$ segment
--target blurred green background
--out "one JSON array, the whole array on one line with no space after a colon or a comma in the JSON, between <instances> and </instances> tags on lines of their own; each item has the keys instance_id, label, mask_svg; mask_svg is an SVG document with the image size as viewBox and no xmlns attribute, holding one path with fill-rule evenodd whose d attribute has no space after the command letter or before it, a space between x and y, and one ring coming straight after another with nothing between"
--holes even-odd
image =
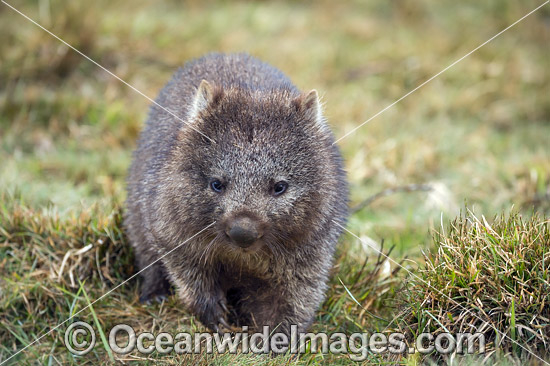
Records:
<instances>
[{"instance_id":1,"label":"blurred green background","mask_svg":"<svg viewBox=\"0 0 550 366\"><path fill-rule=\"evenodd\" d=\"M8 0L9 3L153 99L179 66L208 52L248 52L284 71L301 90L317 89L323 97L326 114L337 139L538 6L544 1L455 1L445 0L315 1L275 1L269 2L189 1L30 1ZM351 184L352 206L384 189L411 184L432 184L433 191L401 193L383 197L350 217L349 229L365 239L384 240L397 247L397 255L419 260L420 250L431 245L430 230L456 216L465 205L480 215L492 216L512 208L523 213L550 212L550 5L547 5L340 142ZM17 200L27 207L66 217L92 207L107 215L124 200L126 172L136 140L148 113L149 101L4 5L0 3L0 200ZM362 250L359 242L347 237L346 251ZM126 305L131 297L120 300Z\"/></svg>"}]
</instances>

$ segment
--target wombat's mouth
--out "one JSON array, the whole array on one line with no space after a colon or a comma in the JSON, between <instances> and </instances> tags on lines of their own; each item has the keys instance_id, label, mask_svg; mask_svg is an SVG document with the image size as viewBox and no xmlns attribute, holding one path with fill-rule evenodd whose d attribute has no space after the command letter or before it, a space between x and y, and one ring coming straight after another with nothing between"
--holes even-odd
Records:
<instances>
[{"instance_id":1,"label":"wombat's mouth","mask_svg":"<svg viewBox=\"0 0 550 366\"><path fill-rule=\"evenodd\" d=\"M228 243L231 247L239 251L241 251L245 253L254 253L261 249L264 245L265 244L262 239L261 237L251 242L247 242L245 243L241 242L237 242L230 237L230 236L226 234L225 236Z\"/></svg>"},{"instance_id":2,"label":"wombat's mouth","mask_svg":"<svg viewBox=\"0 0 550 366\"><path fill-rule=\"evenodd\" d=\"M264 245L264 243L260 240L259 240L255 242L250 246L245 248L240 247L241 250L246 253L254 253L260 250Z\"/></svg>"}]
</instances>

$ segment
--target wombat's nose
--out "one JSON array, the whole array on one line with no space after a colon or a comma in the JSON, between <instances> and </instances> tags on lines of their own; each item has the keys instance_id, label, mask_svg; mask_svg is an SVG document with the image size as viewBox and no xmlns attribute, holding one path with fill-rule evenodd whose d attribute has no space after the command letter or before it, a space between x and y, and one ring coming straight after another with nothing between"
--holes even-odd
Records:
<instances>
[{"instance_id":1,"label":"wombat's nose","mask_svg":"<svg viewBox=\"0 0 550 366\"><path fill-rule=\"evenodd\" d=\"M258 223L251 219L247 217L239 217L229 222L226 228L225 232L234 243L243 248L246 248L250 246L258 239L262 236Z\"/></svg>"}]
</instances>

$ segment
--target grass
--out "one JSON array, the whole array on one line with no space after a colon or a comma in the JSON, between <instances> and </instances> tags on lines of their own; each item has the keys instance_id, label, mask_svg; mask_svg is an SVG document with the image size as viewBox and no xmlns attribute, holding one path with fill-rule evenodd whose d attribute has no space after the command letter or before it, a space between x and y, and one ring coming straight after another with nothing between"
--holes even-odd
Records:
<instances>
[{"instance_id":1,"label":"grass","mask_svg":"<svg viewBox=\"0 0 550 366\"><path fill-rule=\"evenodd\" d=\"M548 262L521 267L528 256L546 255L529 246L528 234L520 244L510 232L501 233L499 228L525 227L525 233L543 232L550 212L550 130L549 5L534 14L340 142L349 175L353 207L382 190L414 184L430 185L430 191L400 192L376 199L351 217L347 228L368 243L384 243L385 253L417 275L448 291L453 269L469 275L462 266L474 264L497 274L480 293L480 299L502 309L492 321L500 331L523 340L534 310L522 293L535 283L544 284ZM134 273L133 256L121 227L126 171L135 142L147 113L148 101L3 5L0 9L0 361L85 307ZM210 51L249 52L282 69L302 89L318 89L325 100L326 115L338 138L542 3L531 1L356 1L206 2L110 2L12 1L13 5L152 98L182 63ZM429 291L405 270L391 264L350 235L343 237L326 300L315 321L313 331L372 331L405 324L415 332L421 323L438 332L462 319L459 311L434 293L427 293L440 301L435 308L410 300ZM137 302L137 282L132 280L92 306L97 320L86 310L76 317L106 331L119 322L133 325L137 331L196 331L203 328L172 296L163 305L143 306ZM261 358L243 355L145 356L131 354L123 361L208 364L352 364L346 356L307 354L297 360ZM70 355L63 345L63 332L55 331L21 353L16 362L25 364L110 363L100 338L92 353L83 358ZM476 217L496 217L488 223L503 239L474 230L458 217L465 204L476 212ZM501 350L488 363L514 364L519 351L502 339ZM423 362L418 353L398 360L410 364ZM468 278L453 277L464 288L475 288ZM449 261L452 250L460 252L464 263ZM372 355L365 363L397 362ZM495 216L514 207L512 217ZM470 306L471 298L463 297L460 304ZM446 230L432 241L432 232ZM536 348L536 339L524 344ZM481 220L479 229L489 227Z\"/></svg>"},{"instance_id":2,"label":"grass","mask_svg":"<svg viewBox=\"0 0 550 366\"><path fill-rule=\"evenodd\" d=\"M87 321L99 331L97 343L106 337L105 332L118 323L130 324L137 333L154 330L172 332L205 330L202 326L183 310L174 296L161 305L144 306L139 303L137 282L132 280L92 306L88 311L79 312L134 273L133 254L121 230L121 207L108 215L95 208L83 211L77 216L62 218L51 209L32 210L3 197L4 201L8 200L13 203L0 211L0 255L3 260L2 296L0 302L2 313L2 330L0 334L0 354L9 355L16 349L33 341L27 335L38 336L77 313L75 320ZM393 290L399 279L396 271L383 274L384 261L382 255L372 262L364 254L362 267L354 268L355 262L346 258L351 249L348 242L340 250L338 264L334 268L332 284L323 309L318 313L318 321L314 329L318 331L365 331L379 326L381 317L390 314L380 310L375 318L372 314L373 309L378 309L392 297ZM38 358L44 364L52 357L62 363L75 361L63 346L63 332L52 332L17 360ZM88 358L107 362L111 355L97 347ZM210 355L197 355L200 362L208 362ZM317 355L308 355L313 361ZM141 357L136 351L133 357Z\"/></svg>"},{"instance_id":3,"label":"grass","mask_svg":"<svg viewBox=\"0 0 550 366\"><path fill-rule=\"evenodd\" d=\"M550 220L535 215L527 219L517 214L501 215L488 222L485 217L479 218L470 212L453 220L449 227L435 234L436 252L425 254L425 267L412 277L406 299L410 309L402 319L404 326L410 333L411 339L423 332L431 332L435 335L444 331L455 334L476 331L484 334L487 355L498 353L513 359L538 360L533 354L547 361L550 356L548 345L550 341Z\"/></svg>"}]
</instances>

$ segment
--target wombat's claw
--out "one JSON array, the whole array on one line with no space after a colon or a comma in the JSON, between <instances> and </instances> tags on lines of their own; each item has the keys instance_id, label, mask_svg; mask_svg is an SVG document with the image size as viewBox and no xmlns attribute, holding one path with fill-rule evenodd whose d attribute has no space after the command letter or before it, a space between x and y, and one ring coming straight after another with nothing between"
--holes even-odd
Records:
<instances>
[{"instance_id":1,"label":"wombat's claw","mask_svg":"<svg viewBox=\"0 0 550 366\"><path fill-rule=\"evenodd\" d=\"M219 304L222 309L226 314L229 313L229 308L228 310L226 303L225 305L225 301L219 301Z\"/></svg>"},{"instance_id":2,"label":"wombat's claw","mask_svg":"<svg viewBox=\"0 0 550 366\"><path fill-rule=\"evenodd\" d=\"M147 306L149 306L155 303L161 303L165 301L168 297L168 296L164 294L159 294L161 295L153 295L144 297L140 297L139 302Z\"/></svg>"},{"instance_id":3,"label":"wombat's claw","mask_svg":"<svg viewBox=\"0 0 550 366\"><path fill-rule=\"evenodd\" d=\"M228 323L224 317L220 317L218 320L219 324L220 324L225 328L228 330L231 330L231 326Z\"/></svg>"},{"instance_id":4,"label":"wombat's claw","mask_svg":"<svg viewBox=\"0 0 550 366\"><path fill-rule=\"evenodd\" d=\"M242 331L242 328L235 326L229 325L225 318L221 317L218 320L218 321L223 327L226 331L233 332L233 333Z\"/></svg>"},{"instance_id":5,"label":"wombat's claw","mask_svg":"<svg viewBox=\"0 0 550 366\"><path fill-rule=\"evenodd\" d=\"M167 301L168 296L163 294L164 295L159 295L154 297L154 299L156 302L161 303L165 301L166 299Z\"/></svg>"},{"instance_id":6,"label":"wombat's claw","mask_svg":"<svg viewBox=\"0 0 550 366\"><path fill-rule=\"evenodd\" d=\"M140 296L139 298L139 302L144 305L151 305L152 296Z\"/></svg>"},{"instance_id":7,"label":"wombat's claw","mask_svg":"<svg viewBox=\"0 0 550 366\"><path fill-rule=\"evenodd\" d=\"M219 326L214 324L214 325L207 327L214 333L219 333L217 334L223 335L223 333L220 329Z\"/></svg>"}]
</instances>

